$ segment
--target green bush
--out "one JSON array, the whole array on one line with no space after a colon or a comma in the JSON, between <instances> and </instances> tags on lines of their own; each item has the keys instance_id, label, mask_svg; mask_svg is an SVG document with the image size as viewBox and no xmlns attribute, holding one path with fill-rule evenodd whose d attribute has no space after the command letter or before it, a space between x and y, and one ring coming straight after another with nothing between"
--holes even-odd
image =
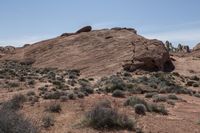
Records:
<instances>
[{"instance_id":1,"label":"green bush","mask_svg":"<svg viewBox=\"0 0 200 133\"><path fill-rule=\"evenodd\" d=\"M54 126L55 121L53 117L54 116L46 115L44 117L43 115L42 121L42 125L44 128L48 128L52 126Z\"/></svg>"},{"instance_id":2,"label":"green bush","mask_svg":"<svg viewBox=\"0 0 200 133\"><path fill-rule=\"evenodd\" d=\"M135 108L135 113L141 115L145 115L146 114L146 110L147 110L145 106L146 105L141 104L137 104L133 107Z\"/></svg>"},{"instance_id":3,"label":"green bush","mask_svg":"<svg viewBox=\"0 0 200 133\"><path fill-rule=\"evenodd\" d=\"M32 96L36 95L34 91L28 91L26 95L28 96Z\"/></svg>"},{"instance_id":4,"label":"green bush","mask_svg":"<svg viewBox=\"0 0 200 133\"><path fill-rule=\"evenodd\" d=\"M50 106L46 107L45 111L47 111L55 113L60 113L62 109L61 110L61 105L56 103L51 104Z\"/></svg>"},{"instance_id":5,"label":"green bush","mask_svg":"<svg viewBox=\"0 0 200 133\"><path fill-rule=\"evenodd\" d=\"M152 112L158 113L164 115L168 115L168 112L163 105L151 104L149 104L148 107L151 113Z\"/></svg>"},{"instance_id":6,"label":"green bush","mask_svg":"<svg viewBox=\"0 0 200 133\"><path fill-rule=\"evenodd\" d=\"M114 92L113 90L112 96L115 97L124 98L125 97L125 93L121 90L115 90Z\"/></svg>"},{"instance_id":7,"label":"green bush","mask_svg":"<svg viewBox=\"0 0 200 133\"><path fill-rule=\"evenodd\" d=\"M78 98L84 98L85 96L85 94L81 92L78 92L77 95Z\"/></svg>"},{"instance_id":8,"label":"green bush","mask_svg":"<svg viewBox=\"0 0 200 133\"><path fill-rule=\"evenodd\" d=\"M61 102L64 102L68 100L68 96L61 96L60 99Z\"/></svg>"},{"instance_id":9,"label":"green bush","mask_svg":"<svg viewBox=\"0 0 200 133\"><path fill-rule=\"evenodd\" d=\"M3 103L2 108L5 110L17 110L21 108L23 103L26 101L26 97L24 95L20 94L17 94L13 96L11 100L8 101Z\"/></svg>"},{"instance_id":10,"label":"green bush","mask_svg":"<svg viewBox=\"0 0 200 133\"><path fill-rule=\"evenodd\" d=\"M148 103L143 99L137 98L139 97L131 96L133 97L129 97L125 102L124 105L126 106L130 106L134 108L136 104L142 104L146 107L147 111L149 111L148 107Z\"/></svg>"},{"instance_id":11,"label":"green bush","mask_svg":"<svg viewBox=\"0 0 200 133\"><path fill-rule=\"evenodd\" d=\"M159 95L155 95L151 98L153 98L153 102L166 102L167 101L167 97Z\"/></svg>"},{"instance_id":12,"label":"green bush","mask_svg":"<svg viewBox=\"0 0 200 133\"><path fill-rule=\"evenodd\" d=\"M68 99L73 100L75 100L77 97L77 95L73 93L69 93L68 95Z\"/></svg>"},{"instance_id":13,"label":"green bush","mask_svg":"<svg viewBox=\"0 0 200 133\"><path fill-rule=\"evenodd\" d=\"M191 81L187 81L186 85L188 86L192 86L195 82L190 80Z\"/></svg>"},{"instance_id":14,"label":"green bush","mask_svg":"<svg viewBox=\"0 0 200 133\"><path fill-rule=\"evenodd\" d=\"M16 82L8 82L8 84L7 84L9 88L16 88L20 86L20 84Z\"/></svg>"},{"instance_id":15,"label":"green bush","mask_svg":"<svg viewBox=\"0 0 200 133\"><path fill-rule=\"evenodd\" d=\"M171 105L175 105L175 102L171 100L167 100L167 103Z\"/></svg>"},{"instance_id":16,"label":"green bush","mask_svg":"<svg viewBox=\"0 0 200 133\"><path fill-rule=\"evenodd\" d=\"M199 87L199 84L197 83L193 83L192 86L195 87Z\"/></svg>"},{"instance_id":17,"label":"green bush","mask_svg":"<svg viewBox=\"0 0 200 133\"><path fill-rule=\"evenodd\" d=\"M167 96L168 98L169 99L174 100L178 100L179 99L176 95L172 94Z\"/></svg>"},{"instance_id":18,"label":"green bush","mask_svg":"<svg viewBox=\"0 0 200 133\"><path fill-rule=\"evenodd\" d=\"M32 122L28 119L26 118L21 114L17 113L13 111L8 110L0 109L0 132L3 133L38 133L40 132L38 126Z\"/></svg>"},{"instance_id":19,"label":"green bush","mask_svg":"<svg viewBox=\"0 0 200 133\"><path fill-rule=\"evenodd\" d=\"M90 111L86 114L86 120L88 123L88 125L94 128L99 129L123 129L134 130L135 128L135 123L125 115L123 114L119 114L116 110L104 103L105 104L100 103L98 106L98 104Z\"/></svg>"},{"instance_id":20,"label":"green bush","mask_svg":"<svg viewBox=\"0 0 200 133\"><path fill-rule=\"evenodd\" d=\"M157 92L149 92L151 93L146 93L145 96L145 98L151 98L155 95L159 95L158 94Z\"/></svg>"},{"instance_id":21,"label":"green bush","mask_svg":"<svg viewBox=\"0 0 200 133\"><path fill-rule=\"evenodd\" d=\"M29 80L28 83L28 85L35 85L35 81L33 80Z\"/></svg>"},{"instance_id":22,"label":"green bush","mask_svg":"<svg viewBox=\"0 0 200 133\"><path fill-rule=\"evenodd\" d=\"M93 88L87 85L83 85L80 87L80 91L83 92L87 92L89 94L93 94L94 92Z\"/></svg>"},{"instance_id":23,"label":"green bush","mask_svg":"<svg viewBox=\"0 0 200 133\"><path fill-rule=\"evenodd\" d=\"M136 104L140 104L144 105L147 111L149 112L153 112L165 115L169 114L167 112L167 111L164 106L155 104L149 104L144 100L134 96L131 97L130 97L125 101L124 105L126 106L130 106L134 108Z\"/></svg>"},{"instance_id":24,"label":"green bush","mask_svg":"<svg viewBox=\"0 0 200 133\"><path fill-rule=\"evenodd\" d=\"M200 98L200 94L199 93L195 93L194 96Z\"/></svg>"},{"instance_id":25,"label":"green bush","mask_svg":"<svg viewBox=\"0 0 200 133\"><path fill-rule=\"evenodd\" d=\"M62 97L62 94L58 91L54 91L56 92L48 92L44 94L43 98L46 99L59 99L61 95Z\"/></svg>"},{"instance_id":26,"label":"green bush","mask_svg":"<svg viewBox=\"0 0 200 133\"><path fill-rule=\"evenodd\" d=\"M199 81L200 79L199 77L195 76L191 76L190 79L192 80Z\"/></svg>"}]
</instances>

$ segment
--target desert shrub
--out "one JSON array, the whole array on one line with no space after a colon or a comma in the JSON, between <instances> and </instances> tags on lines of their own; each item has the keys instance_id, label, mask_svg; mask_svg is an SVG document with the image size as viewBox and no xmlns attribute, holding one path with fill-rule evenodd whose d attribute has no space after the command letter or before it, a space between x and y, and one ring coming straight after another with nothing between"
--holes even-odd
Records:
<instances>
[{"instance_id":1,"label":"desert shrub","mask_svg":"<svg viewBox=\"0 0 200 133\"><path fill-rule=\"evenodd\" d=\"M78 82L74 79L70 79L66 82L70 85L72 86L76 86L74 85Z\"/></svg>"},{"instance_id":2,"label":"desert shrub","mask_svg":"<svg viewBox=\"0 0 200 133\"><path fill-rule=\"evenodd\" d=\"M73 93L69 93L68 95L68 99L73 100L75 100L77 97L77 95Z\"/></svg>"},{"instance_id":3,"label":"desert shrub","mask_svg":"<svg viewBox=\"0 0 200 133\"><path fill-rule=\"evenodd\" d=\"M31 58L27 58L20 62L21 65L28 65L26 66L32 65L35 61L35 59Z\"/></svg>"},{"instance_id":4,"label":"desert shrub","mask_svg":"<svg viewBox=\"0 0 200 133\"><path fill-rule=\"evenodd\" d=\"M43 98L46 99L59 99L61 95L62 96L63 95L59 92L57 91L53 92L48 92L44 94Z\"/></svg>"},{"instance_id":5,"label":"desert shrub","mask_svg":"<svg viewBox=\"0 0 200 133\"><path fill-rule=\"evenodd\" d=\"M135 113L141 115L145 115L146 113L146 109L145 105L141 104L137 104L133 107L135 108Z\"/></svg>"},{"instance_id":6,"label":"desert shrub","mask_svg":"<svg viewBox=\"0 0 200 133\"><path fill-rule=\"evenodd\" d=\"M89 81L94 81L94 78L88 78Z\"/></svg>"},{"instance_id":7,"label":"desert shrub","mask_svg":"<svg viewBox=\"0 0 200 133\"><path fill-rule=\"evenodd\" d=\"M151 93L146 93L145 96L145 98L151 98L155 95L159 95L158 94L157 92L149 92Z\"/></svg>"},{"instance_id":8,"label":"desert shrub","mask_svg":"<svg viewBox=\"0 0 200 133\"><path fill-rule=\"evenodd\" d=\"M199 87L199 84L197 83L193 83L192 86L195 87Z\"/></svg>"},{"instance_id":9,"label":"desert shrub","mask_svg":"<svg viewBox=\"0 0 200 133\"><path fill-rule=\"evenodd\" d=\"M64 102L68 100L68 96L61 96L60 99L61 102Z\"/></svg>"},{"instance_id":10,"label":"desert shrub","mask_svg":"<svg viewBox=\"0 0 200 133\"><path fill-rule=\"evenodd\" d=\"M111 106L111 102L107 99L105 99L100 101L96 104L96 108L97 106L101 107L110 108L113 106Z\"/></svg>"},{"instance_id":11,"label":"desert shrub","mask_svg":"<svg viewBox=\"0 0 200 133\"><path fill-rule=\"evenodd\" d=\"M16 82L8 82L7 86L10 88L15 88L20 86L20 84Z\"/></svg>"},{"instance_id":12,"label":"desert shrub","mask_svg":"<svg viewBox=\"0 0 200 133\"><path fill-rule=\"evenodd\" d=\"M148 107L151 113L152 112L158 113L164 115L168 115L168 112L163 105L151 104L149 104Z\"/></svg>"},{"instance_id":13,"label":"desert shrub","mask_svg":"<svg viewBox=\"0 0 200 133\"><path fill-rule=\"evenodd\" d=\"M115 97L124 98L125 97L125 93L121 90L115 90L114 92L113 90L112 96Z\"/></svg>"},{"instance_id":14,"label":"desert shrub","mask_svg":"<svg viewBox=\"0 0 200 133\"><path fill-rule=\"evenodd\" d=\"M50 79L55 80L56 76L56 73L52 71L50 71L49 73L48 71L47 78Z\"/></svg>"},{"instance_id":15,"label":"desert shrub","mask_svg":"<svg viewBox=\"0 0 200 133\"><path fill-rule=\"evenodd\" d=\"M21 82L27 81L26 80L24 76L20 76L18 80Z\"/></svg>"},{"instance_id":16,"label":"desert shrub","mask_svg":"<svg viewBox=\"0 0 200 133\"><path fill-rule=\"evenodd\" d=\"M54 103L46 107L45 111L56 113L60 113L62 109L61 110L61 105L57 103Z\"/></svg>"},{"instance_id":17,"label":"desert shrub","mask_svg":"<svg viewBox=\"0 0 200 133\"><path fill-rule=\"evenodd\" d=\"M175 102L171 100L167 100L167 103L171 105L175 105Z\"/></svg>"},{"instance_id":18,"label":"desert shrub","mask_svg":"<svg viewBox=\"0 0 200 133\"><path fill-rule=\"evenodd\" d=\"M195 76L191 76L190 79L191 80L199 81L200 80L199 77Z\"/></svg>"},{"instance_id":19,"label":"desert shrub","mask_svg":"<svg viewBox=\"0 0 200 133\"><path fill-rule=\"evenodd\" d=\"M110 77L106 82L106 91L109 92L113 92L115 90L125 90L126 89L126 85L122 79L119 77L114 75Z\"/></svg>"},{"instance_id":20,"label":"desert shrub","mask_svg":"<svg viewBox=\"0 0 200 133\"><path fill-rule=\"evenodd\" d=\"M55 121L53 116L49 115L45 115L44 117L43 115L42 121L42 125L44 128L48 128L52 126L54 126Z\"/></svg>"},{"instance_id":21,"label":"desert shrub","mask_svg":"<svg viewBox=\"0 0 200 133\"><path fill-rule=\"evenodd\" d=\"M200 94L199 93L195 93L194 96L200 98Z\"/></svg>"},{"instance_id":22,"label":"desert shrub","mask_svg":"<svg viewBox=\"0 0 200 133\"><path fill-rule=\"evenodd\" d=\"M175 76L177 76L177 77L181 75L177 72L176 72L171 73Z\"/></svg>"},{"instance_id":23,"label":"desert shrub","mask_svg":"<svg viewBox=\"0 0 200 133\"><path fill-rule=\"evenodd\" d=\"M141 76L143 77L139 77L138 80L140 83L144 83L148 81L148 78L145 76Z\"/></svg>"},{"instance_id":24,"label":"desert shrub","mask_svg":"<svg viewBox=\"0 0 200 133\"><path fill-rule=\"evenodd\" d=\"M1 109L0 112L0 132L3 133L39 133L39 129L37 125L32 122L28 119L23 117L25 116L21 115L23 114L19 114L13 111Z\"/></svg>"},{"instance_id":25,"label":"desert shrub","mask_svg":"<svg viewBox=\"0 0 200 133\"><path fill-rule=\"evenodd\" d=\"M124 71L123 76L128 77L132 77L132 76L129 72L125 72Z\"/></svg>"},{"instance_id":26,"label":"desert shrub","mask_svg":"<svg viewBox=\"0 0 200 133\"><path fill-rule=\"evenodd\" d=\"M90 126L97 129L126 129L131 130L135 129L135 123L125 115L123 114L118 113L116 109L114 109L108 105L104 103L99 103L101 104L97 104L91 111L87 112L86 116L86 120L89 126Z\"/></svg>"},{"instance_id":27,"label":"desert shrub","mask_svg":"<svg viewBox=\"0 0 200 133\"><path fill-rule=\"evenodd\" d=\"M29 103L30 101L32 106L33 105L37 102L39 101L39 97L35 96L29 96L28 99Z\"/></svg>"},{"instance_id":28,"label":"desert shrub","mask_svg":"<svg viewBox=\"0 0 200 133\"><path fill-rule=\"evenodd\" d=\"M166 97L169 99L174 100L178 100L179 99L176 95L172 94L171 94Z\"/></svg>"},{"instance_id":29,"label":"desert shrub","mask_svg":"<svg viewBox=\"0 0 200 133\"><path fill-rule=\"evenodd\" d=\"M153 112L165 115L167 115L167 111L164 106L155 104L150 104L148 103L144 100L134 96L131 97L130 97L125 101L124 105L126 106L130 106L134 108L136 104L143 104L148 112Z\"/></svg>"},{"instance_id":30,"label":"desert shrub","mask_svg":"<svg viewBox=\"0 0 200 133\"><path fill-rule=\"evenodd\" d=\"M69 80L70 79L74 79L78 77L79 75L80 77L80 70L72 69L74 70L68 70L67 72Z\"/></svg>"},{"instance_id":31,"label":"desert shrub","mask_svg":"<svg viewBox=\"0 0 200 133\"><path fill-rule=\"evenodd\" d=\"M28 83L28 85L35 85L35 80L29 80Z\"/></svg>"},{"instance_id":32,"label":"desert shrub","mask_svg":"<svg viewBox=\"0 0 200 133\"><path fill-rule=\"evenodd\" d=\"M26 97L24 95L20 94L17 94L13 96L11 100L8 101L3 103L2 108L8 110L17 110L21 108L23 103L26 101Z\"/></svg>"},{"instance_id":33,"label":"desert shrub","mask_svg":"<svg viewBox=\"0 0 200 133\"><path fill-rule=\"evenodd\" d=\"M155 95L151 98L153 98L153 102L166 102L167 101L167 97L159 95Z\"/></svg>"},{"instance_id":34,"label":"desert shrub","mask_svg":"<svg viewBox=\"0 0 200 133\"><path fill-rule=\"evenodd\" d=\"M37 89L44 92L48 90L48 88L46 87L41 87L39 88Z\"/></svg>"},{"instance_id":35,"label":"desert shrub","mask_svg":"<svg viewBox=\"0 0 200 133\"><path fill-rule=\"evenodd\" d=\"M34 91L28 91L26 95L28 96L32 96L36 95Z\"/></svg>"},{"instance_id":36,"label":"desert shrub","mask_svg":"<svg viewBox=\"0 0 200 133\"><path fill-rule=\"evenodd\" d=\"M141 87L137 86L133 87L135 88L129 89L128 90L129 92L133 94L143 94L144 92L144 91Z\"/></svg>"},{"instance_id":37,"label":"desert shrub","mask_svg":"<svg viewBox=\"0 0 200 133\"><path fill-rule=\"evenodd\" d=\"M190 80L191 81L187 81L186 85L188 86L192 86L195 82Z\"/></svg>"},{"instance_id":38,"label":"desert shrub","mask_svg":"<svg viewBox=\"0 0 200 133\"><path fill-rule=\"evenodd\" d=\"M159 91L159 93L170 93L183 94L190 94L191 92L191 90L184 88L180 86L168 86L161 88Z\"/></svg>"},{"instance_id":39,"label":"desert shrub","mask_svg":"<svg viewBox=\"0 0 200 133\"><path fill-rule=\"evenodd\" d=\"M87 85L83 85L80 87L80 91L83 92L87 92L89 94L93 94L94 92L94 90L91 86Z\"/></svg>"},{"instance_id":40,"label":"desert shrub","mask_svg":"<svg viewBox=\"0 0 200 133\"><path fill-rule=\"evenodd\" d=\"M148 105L148 103L143 99L137 98L139 97L131 96L133 97L130 97L125 101L124 105L126 106L130 106L134 108L136 104L143 104L149 112Z\"/></svg>"},{"instance_id":41,"label":"desert shrub","mask_svg":"<svg viewBox=\"0 0 200 133\"><path fill-rule=\"evenodd\" d=\"M54 83L52 84L59 87L64 85L63 84L61 81L55 80L51 83Z\"/></svg>"},{"instance_id":42,"label":"desert shrub","mask_svg":"<svg viewBox=\"0 0 200 133\"><path fill-rule=\"evenodd\" d=\"M77 95L78 98L84 98L85 96L86 95L82 92L78 92Z\"/></svg>"},{"instance_id":43,"label":"desert shrub","mask_svg":"<svg viewBox=\"0 0 200 133\"><path fill-rule=\"evenodd\" d=\"M152 88L157 89L158 85L155 83L149 83L148 85Z\"/></svg>"}]
</instances>

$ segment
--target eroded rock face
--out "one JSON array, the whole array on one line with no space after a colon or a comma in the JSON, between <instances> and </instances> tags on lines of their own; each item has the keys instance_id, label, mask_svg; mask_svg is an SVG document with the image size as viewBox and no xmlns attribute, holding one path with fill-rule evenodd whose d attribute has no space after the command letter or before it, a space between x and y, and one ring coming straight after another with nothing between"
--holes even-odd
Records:
<instances>
[{"instance_id":1,"label":"eroded rock face","mask_svg":"<svg viewBox=\"0 0 200 133\"><path fill-rule=\"evenodd\" d=\"M172 45L173 44L168 41L166 41L165 44L166 49L170 52L179 52L186 53L190 53L190 49L188 45L185 45L179 44L177 48L176 48Z\"/></svg>"},{"instance_id":2,"label":"eroded rock face","mask_svg":"<svg viewBox=\"0 0 200 133\"><path fill-rule=\"evenodd\" d=\"M179 44L177 50L178 52L182 52L189 53L190 51L190 50L189 46L185 45Z\"/></svg>"},{"instance_id":3,"label":"eroded rock face","mask_svg":"<svg viewBox=\"0 0 200 133\"><path fill-rule=\"evenodd\" d=\"M200 50L200 43L196 45L193 49L193 51L197 51Z\"/></svg>"},{"instance_id":4,"label":"eroded rock face","mask_svg":"<svg viewBox=\"0 0 200 133\"><path fill-rule=\"evenodd\" d=\"M164 45L161 41L155 40L144 41L140 40L140 41L132 43L134 48L133 53L133 59L124 64L124 69L131 72L136 70L139 69L150 71L169 71L174 69L174 67L169 56L169 54Z\"/></svg>"}]
</instances>

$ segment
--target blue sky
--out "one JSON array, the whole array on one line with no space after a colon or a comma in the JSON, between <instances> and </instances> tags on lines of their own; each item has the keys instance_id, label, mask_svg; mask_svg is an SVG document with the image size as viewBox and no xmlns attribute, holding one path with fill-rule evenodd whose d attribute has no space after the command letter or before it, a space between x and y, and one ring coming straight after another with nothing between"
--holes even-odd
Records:
<instances>
[{"instance_id":1,"label":"blue sky","mask_svg":"<svg viewBox=\"0 0 200 133\"><path fill-rule=\"evenodd\" d=\"M85 25L92 25L95 29L108 28L117 26L126 27L132 27L136 29L138 33L148 38L156 38L163 41L168 40L176 44L178 43L187 44L193 46L199 42L200 42L200 7L199 9L200 0L0 0L0 46L10 45L21 46L26 43L31 43L57 36L65 32L72 32Z\"/></svg>"}]
</instances>

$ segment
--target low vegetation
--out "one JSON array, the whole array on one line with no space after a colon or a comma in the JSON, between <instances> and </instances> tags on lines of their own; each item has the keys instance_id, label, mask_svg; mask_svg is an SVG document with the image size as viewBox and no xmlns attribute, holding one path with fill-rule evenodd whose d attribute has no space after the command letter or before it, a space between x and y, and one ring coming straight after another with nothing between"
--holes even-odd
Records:
<instances>
[{"instance_id":1,"label":"low vegetation","mask_svg":"<svg viewBox=\"0 0 200 133\"><path fill-rule=\"evenodd\" d=\"M139 108L139 109L143 108L140 106L144 106L144 108L149 112L153 112L158 113L163 115L167 115L168 113L168 112L163 105L154 104L148 103L143 99L133 96L134 97L130 97L125 101L124 105L126 106L130 106L134 108L135 109L136 104L137 106L140 105ZM136 113L138 113L137 111Z\"/></svg>"},{"instance_id":2,"label":"low vegetation","mask_svg":"<svg viewBox=\"0 0 200 133\"><path fill-rule=\"evenodd\" d=\"M53 116L49 115L45 115L44 117L43 115L42 121L42 125L44 128L48 128L52 126L54 126L55 121Z\"/></svg>"},{"instance_id":3,"label":"low vegetation","mask_svg":"<svg viewBox=\"0 0 200 133\"><path fill-rule=\"evenodd\" d=\"M2 109L7 110L14 110L15 111L20 109L21 107L22 109L23 104L26 100L26 97L25 96L21 94L16 94L18 95L14 95L11 100L8 101L3 103L2 105Z\"/></svg>"},{"instance_id":4,"label":"low vegetation","mask_svg":"<svg viewBox=\"0 0 200 133\"><path fill-rule=\"evenodd\" d=\"M54 113L60 113L62 111L61 106L61 105L57 103L54 103L46 107L45 111L51 112Z\"/></svg>"},{"instance_id":5,"label":"low vegetation","mask_svg":"<svg viewBox=\"0 0 200 133\"><path fill-rule=\"evenodd\" d=\"M117 110L117 109L112 108L111 103L108 101L103 101L98 104L90 111L86 114L86 120L89 126L90 126L97 129L112 129L116 130L119 129L123 129L134 130L135 128L135 122L128 117L127 115L119 113Z\"/></svg>"},{"instance_id":6,"label":"low vegetation","mask_svg":"<svg viewBox=\"0 0 200 133\"><path fill-rule=\"evenodd\" d=\"M2 109L0 109L0 132L3 133L39 133L39 127L33 122L31 122L31 120L27 118L26 118L21 114L17 113L14 111Z\"/></svg>"}]
</instances>

